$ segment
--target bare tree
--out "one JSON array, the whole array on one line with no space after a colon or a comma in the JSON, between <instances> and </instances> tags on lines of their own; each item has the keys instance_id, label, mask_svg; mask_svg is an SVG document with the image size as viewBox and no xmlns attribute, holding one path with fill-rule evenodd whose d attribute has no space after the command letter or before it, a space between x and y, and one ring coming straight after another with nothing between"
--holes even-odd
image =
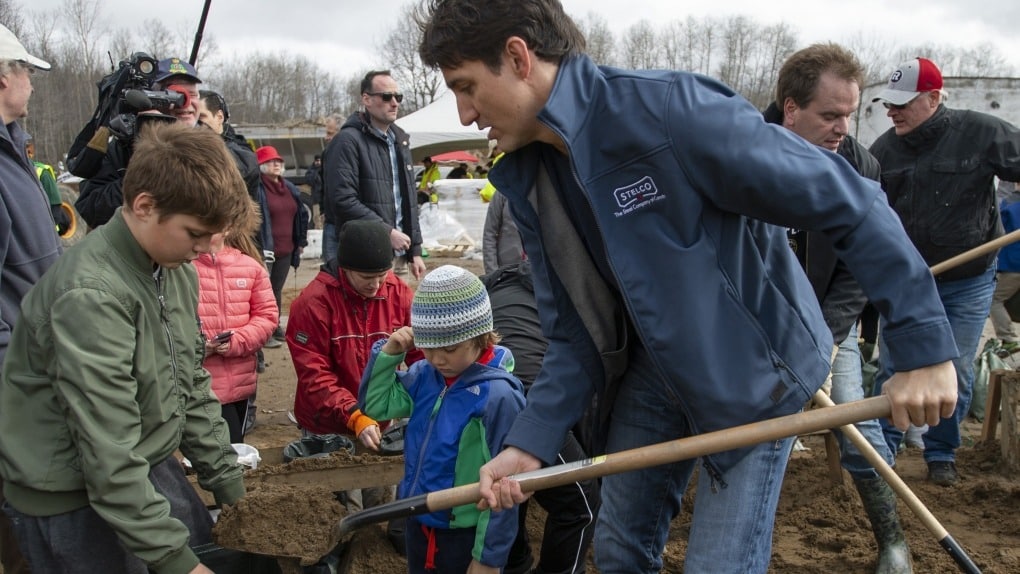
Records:
<instances>
[{"instance_id":1,"label":"bare tree","mask_svg":"<svg viewBox=\"0 0 1020 574\"><path fill-rule=\"evenodd\" d=\"M257 52L242 58L236 58L221 66L211 67L216 81L210 83L225 95L230 102L232 120L238 123L286 123L298 120L312 120L334 111L350 110L350 101L345 95L344 83L334 79L306 57L284 53L267 54Z\"/></svg>"},{"instance_id":2,"label":"bare tree","mask_svg":"<svg viewBox=\"0 0 1020 574\"><path fill-rule=\"evenodd\" d=\"M892 51L892 47L890 43L874 34L865 34L858 32L839 43L854 54L865 68L865 85L881 82L885 81L891 71L891 66L895 64L890 61L890 55Z\"/></svg>"},{"instance_id":3,"label":"bare tree","mask_svg":"<svg viewBox=\"0 0 1020 574\"><path fill-rule=\"evenodd\" d=\"M80 63L82 68L87 68L96 65L99 60L98 40L105 30L100 21L101 13L101 6L99 0L64 0L62 7L62 13L69 27L69 32L71 37L81 50Z\"/></svg>"},{"instance_id":4,"label":"bare tree","mask_svg":"<svg viewBox=\"0 0 1020 574\"><path fill-rule=\"evenodd\" d=\"M795 49L797 43L796 38L787 24L783 23L762 27L752 20L741 15L729 19L723 26L722 41L722 61L718 69L719 79L743 95L753 104L761 110L773 99L772 88L776 76L783 62Z\"/></svg>"},{"instance_id":5,"label":"bare tree","mask_svg":"<svg viewBox=\"0 0 1020 574\"><path fill-rule=\"evenodd\" d=\"M434 101L439 94L444 84L440 73L436 70L426 66L422 63L418 54L421 33L415 22L415 3L411 2L402 8L400 17L396 19L396 27L390 31L384 42L379 48L380 53L385 54L387 65L405 97L404 102L401 107L405 112L412 112Z\"/></svg>"},{"instance_id":6,"label":"bare tree","mask_svg":"<svg viewBox=\"0 0 1020 574\"><path fill-rule=\"evenodd\" d=\"M177 37L162 20L151 18L144 21L139 29L139 40L142 44L144 51L156 58L161 59L175 56L184 59L188 59L188 52L183 49Z\"/></svg>"},{"instance_id":7,"label":"bare tree","mask_svg":"<svg viewBox=\"0 0 1020 574\"><path fill-rule=\"evenodd\" d=\"M706 18L699 21L690 16L683 20L676 20L666 23L658 35L663 54L663 64L670 69L691 71L703 74L710 74L712 64L712 56L719 25L717 21L710 18Z\"/></svg>"},{"instance_id":8,"label":"bare tree","mask_svg":"<svg viewBox=\"0 0 1020 574\"><path fill-rule=\"evenodd\" d=\"M19 39L23 39L24 33L24 19L20 5L9 0L0 0L0 24L2 24L12 31Z\"/></svg>"},{"instance_id":9,"label":"bare tree","mask_svg":"<svg viewBox=\"0 0 1020 574\"><path fill-rule=\"evenodd\" d=\"M615 52L615 39L605 19L601 16L590 11L583 20L575 20L586 39L587 53L596 64L603 65L615 65L616 61Z\"/></svg>"},{"instance_id":10,"label":"bare tree","mask_svg":"<svg viewBox=\"0 0 1020 574\"><path fill-rule=\"evenodd\" d=\"M660 48L657 36L649 20L641 20L630 26L625 32L621 40L620 58L621 64L625 67L633 69L651 69L661 67Z\"/></svg>"}]
</instances>

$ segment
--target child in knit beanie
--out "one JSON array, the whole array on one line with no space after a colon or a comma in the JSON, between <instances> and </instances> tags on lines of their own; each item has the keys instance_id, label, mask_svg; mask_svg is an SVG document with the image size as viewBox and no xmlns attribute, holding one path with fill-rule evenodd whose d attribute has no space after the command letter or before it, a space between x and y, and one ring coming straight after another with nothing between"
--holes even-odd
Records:
<instances>
[{"instance_id":1,"label":"child in knit beanie","mask_svg":"<svg viewBox=\"0 0 1020 574\"><path fill-rule=\"evenodd\" d=\"M365 414L377 420L410 417L405 433L405 475L399 486L400 499L476 482L479 478L479 469L503 448L503 439L524 404L523 385L511 374L514 360L509 350L499 345L487 293L479 278L462 268L445 265L425 275L412 301L411 326L401 328L374 346L359 393L359 405ZM461 507L408 518L405 533L409 573L464 572L473 564L498 569L504 567L517 530L517 511L479 511L473 503ZM416 347L424 352L425 360L414 363L406 372L398 370L406 352Z\"/></svg>"}]
</instances>

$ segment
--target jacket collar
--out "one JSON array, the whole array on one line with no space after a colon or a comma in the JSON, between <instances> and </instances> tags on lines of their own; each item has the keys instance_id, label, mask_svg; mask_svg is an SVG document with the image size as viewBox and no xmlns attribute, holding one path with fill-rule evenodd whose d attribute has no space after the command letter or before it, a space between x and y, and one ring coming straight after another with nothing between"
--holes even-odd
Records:
<instances>
[{"instance_id":1,"label":"jacket collar","mask_svg":"<svg viewBox=\"0 0 1020 574\"><path fill-rule=\"evenodd\" d=\"M365 134L370 135L385 143L385 139L378 130L372 125L367 113L363 111L352 113L345 122L341 129L356 129ZM393 134L395 143L399 146L408 146L408 136L395 122L389 126L389 131Z\"/></svg>"},{"instance_id":2,"label":"jacket collar","mask_svg":"<svg viewBox=\"0 0 1020 574\"><path fill-rule=\"evenodd\" d=\"M101 234L106 240L116 255L126 263L127 268L150 277L155 270L154 263L131 232L123 216L122 207L118 207L113 216L107 223L99 227L96 232Z\"/></svg>"},{"instance_id":3,"label":"jacket collar","mask_svg":"<svg viewBox=\"0 0 1020 574\"><path fill-rule=\"evenodd\" d=\"M605 80L600 70L588 56L581 55L563 59L559 66L555 82L545 105L538 115L538 120L557 133L569 150L572 146L578 131L589 124L588 114L593 113L602 97ZM525 197L536 180L540 154L544 143L534 142L504 156L490 171L489 179L504 195Z\"/></svg>"},{"instance_id":4,"label":"jacket collar","mask_svg":"<svg viewBox=\"0 0 1020 574\"><path fill-rule=\"evenodd\" d=\"M950 120L950 114L944 104L940 104L936 111L933 115L914 130L900 138L907 145L913 148L918 148L926 145L939 139L948 127Z\"/></svg>"},{"instance_id":5,"label":"jacket collar","mask_svg":"<svg viewBox=\"0 0 1020 574\"><path fill-rule=\"evenodd\" d=\"M0 122L0 145L6 146L10 146L11 153L18 158L18 162L28 171L33 175L35 175L34 167L28 159L25 151L28 135L17 121L13 121L5 125Z\"/></svg>"},{"instance_id":6,"label":"jacket collar","mask_svg":"<svg viewBox=\"0 0 1020 574\"><path fill-rule=\"evenodd\" d=\"M559 66L554 84L544 108L538 113L538 119L558 134L568 144L575 139L577 129L589 125L590 120L588 116L598 109L598 103L602 96L605 80L599 69L589 57L581 55L563 59Z\"/></svg>"},{"instance_id":7,"label":"jacket collar","mask_svg":"<svg viewBox=\"0 0 1020 574\"><path fill-rule=\"evenodd\" d=\"M378 300L386 300L389 291L387 287L391 274L388 274L376 295L370 298L367 298L356 292L350 284L335 258L332 258L320 267L320 273L317 279L321 281L326 285L333 288L339 289L343 298L348 301L364 302Z\"/></svg>"}]
</instances>

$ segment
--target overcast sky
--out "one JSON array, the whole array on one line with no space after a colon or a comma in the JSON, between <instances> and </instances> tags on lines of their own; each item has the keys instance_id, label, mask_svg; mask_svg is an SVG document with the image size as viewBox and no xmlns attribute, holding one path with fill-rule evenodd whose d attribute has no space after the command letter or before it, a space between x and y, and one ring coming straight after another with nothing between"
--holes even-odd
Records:
<instances>
[{"instance_id":1,"label":"overcast sky","mask_svg":"<svg viewBox=\"0 0 1020 574\"><path fill-rule=\"evenodd\" d=\"M987 41L995 45L1013 66L1020 70L1020 3L1016 0L935 0L894 3L880 0L711 0L694 3L674 0L562 0L568 13L582 20L590 11L603 16L617 36L629 26L644 18L656 26L674 19L746 15L765 25L785 21L795 30L802 46L815 41L842 41L858 33L888 41L893 46L928 42L973 47ZM375 49L395 26L392 20L409 0L273 0L213 0L205 32L216 39L220 58L252 50L271 51L286 50L303 53L323 68L342 77L382 64ZM203 0L177 0L168 4L120 0L102 0L102 13L111 28L136 25L153 16L153 10L161 7L164 21L172 31L196 23L203 7ZM58 9L63 0L22 0L22 6L32 10Z\"/></svg>"}]
</instances>

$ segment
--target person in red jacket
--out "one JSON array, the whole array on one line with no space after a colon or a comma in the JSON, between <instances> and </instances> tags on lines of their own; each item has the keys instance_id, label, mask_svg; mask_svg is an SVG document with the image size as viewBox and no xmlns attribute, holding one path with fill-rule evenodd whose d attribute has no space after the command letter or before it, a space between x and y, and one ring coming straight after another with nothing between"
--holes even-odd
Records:
<instances>
[{"instance_id":1,"label":"person in red jacket","mask_svg":"<svg viewBox=\"0 0 1020 574\"><path fill-rule=\"evenodd\" d=\"M319 273L291 304L286 336L298 380L295 396L295 417L304 431L316 434L338 433L353 436L369 449L378 450L381 438L380 424L361 413L357 406L358 389L374 343L389 336L400 327L410 325L410 310L413 292L406 284L391 272L392 252L387 225L367 220L353 220L344 225L339 234L339 247L336 256L323 265ZM421 352L416 350L408 357L408 364L421 358Z\"/></svg>"},{"instance_id":2,"label":"person in red jacket","mask_svg":"<svg viewBox=\"0 0 1020 574\"><path fill-rule=\"evenodd\" d=\"M248 231L234 230L213 236L209 253L203 253L193 263L199 278L198 314L206 341L204 365L212 377L212 390L222 405L222 416L227 423L232 444L243 442L244 428L250 397L255 395L257 379L257 353L272 334L280 319L268 272L258 258L259 254Z\"/></svg>"}]
</instances>

